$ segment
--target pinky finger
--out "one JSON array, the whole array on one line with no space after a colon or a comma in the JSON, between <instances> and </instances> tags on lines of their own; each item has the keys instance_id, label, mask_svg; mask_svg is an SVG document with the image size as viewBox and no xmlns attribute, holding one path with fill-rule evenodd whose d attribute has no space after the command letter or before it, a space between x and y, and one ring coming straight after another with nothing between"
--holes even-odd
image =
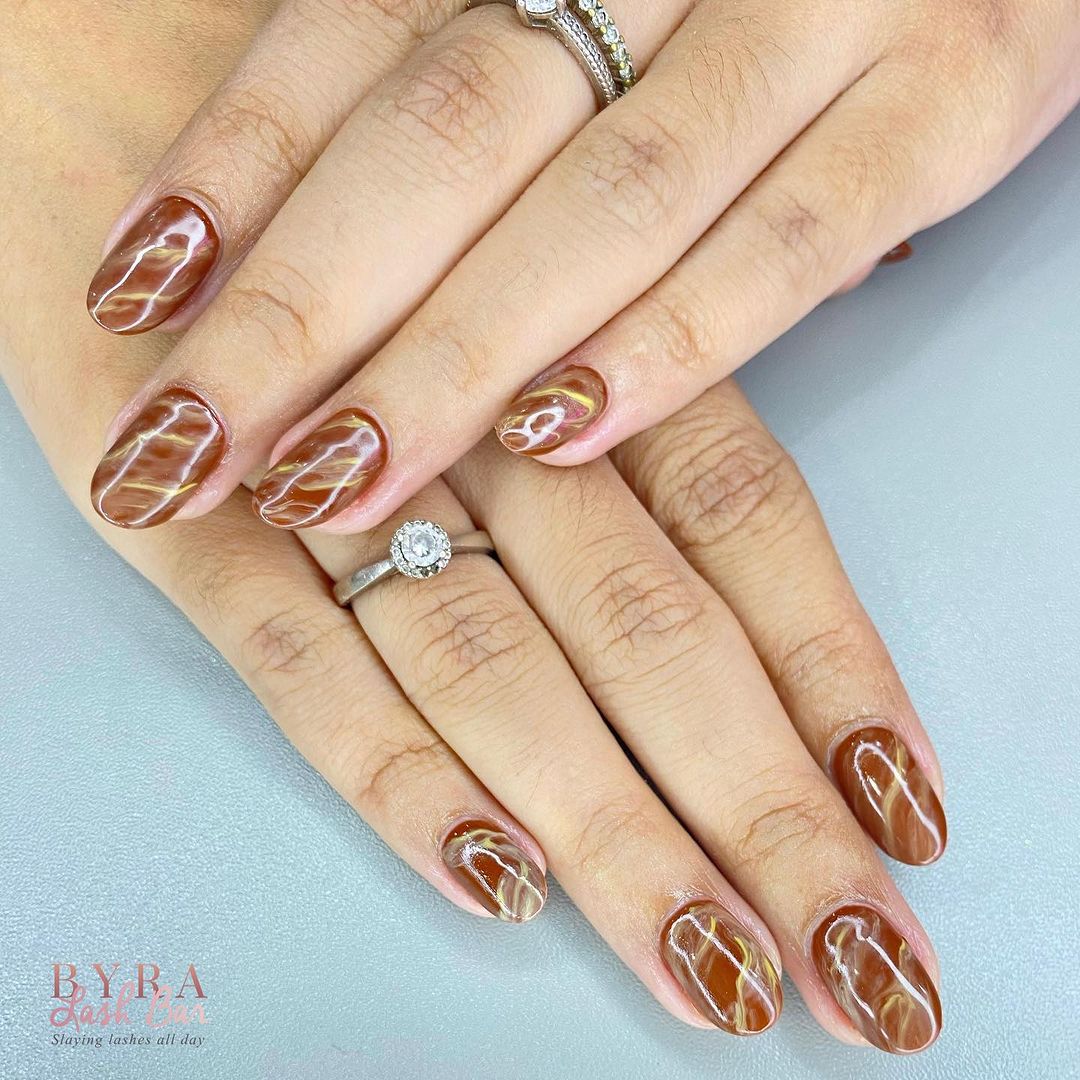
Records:
<instances>
[{"instance_id":1,"label":"pinky finger","mask_svg":"<svg viewBox=\"0 0 1080 1080\"><path fill-rule=\"evenodd\" d=\"M327 579L294 537L269 532L252 517L245 497L235 496L211 518L174 532L168 544L120 544L125 554L161 586L233 665L300 753L412 868L455 904L475 914L521 923L538 914L546 898L545 859L537 843L503 808L407 700L351 613L329 602Z\"/></svg>"}]
</instances>

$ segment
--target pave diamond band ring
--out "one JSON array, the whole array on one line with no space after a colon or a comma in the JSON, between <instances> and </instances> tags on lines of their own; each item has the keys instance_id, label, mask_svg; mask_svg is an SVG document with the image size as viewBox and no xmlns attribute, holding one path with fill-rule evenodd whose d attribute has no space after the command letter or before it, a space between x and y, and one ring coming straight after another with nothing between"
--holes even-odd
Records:
<instances>
[{"instance_id":1,"label":"pave diamond band ring","mask_svg":"<svg viewBox=\"0 0 1080 1080\"><path fill-rule=\"evenodd\" d=\"M637 79L631 55L621 34L600 0L470 0L470 6L486 3L502 3L516 7L521 20L526 26L548 30L557 37L578 61L589 78L602 108L610 104L627 91Z\"/></svg>"},{"instance_id":2,"label":"pave diamond band ring","mask_svg":"<svg viewBox=\"0 0 1080 1080\"><path fill-rule=\"evenodd\" d=\"M493 555L495 551L489 534L483 531L476 531L451 539L440 525L426 520L412 520L404 523L396 530L391 540L389 555L386 559L361 567L337 582L333 590L335 600L342 606L348 606L355 597L384 580L396 574L418 579L428 578L442 572L450 562L453 555L469 553Z\"/></svg>"}]
</instances>

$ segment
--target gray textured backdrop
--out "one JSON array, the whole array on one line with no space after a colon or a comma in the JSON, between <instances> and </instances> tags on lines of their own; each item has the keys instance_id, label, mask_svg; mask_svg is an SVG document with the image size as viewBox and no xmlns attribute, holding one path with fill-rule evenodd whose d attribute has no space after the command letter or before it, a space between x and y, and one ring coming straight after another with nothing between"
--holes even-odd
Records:
<instances>
[{"instance_id":1,"label":"gray textured backdrop","mask_svg":"<svg viewBox=\"0 0 1080 1080\"><path fill-rule=\"evenodd\" d=\"M544 919L517 929L462 915L400 865L291 750L230 670L167 602L108 551L64 500L10 400L0 394L0 708L0 1077L33 1080L90 1076L250 1078L712 1077L1021 1078L1075 1076L1078 999L1078 714L1080 710L1080 452L1080 115L1074 115L1012 178L965 214L918 238L916 257L814 314L745 370L741 381L807 473L858 588L893 652L945 765L951 848L938 868L895 872L936 943L943 965L944 1037L927 1055L903 1061L833 1043L815 1028L793 991L778 1029L752 1041L684 1028L660 1009L557 890ZM203 1048L71 1050L48 1045L49 964L122 957L156 960L171 972L195 960L208 989L212 1019Z\"/></svg>"}]
</instances>

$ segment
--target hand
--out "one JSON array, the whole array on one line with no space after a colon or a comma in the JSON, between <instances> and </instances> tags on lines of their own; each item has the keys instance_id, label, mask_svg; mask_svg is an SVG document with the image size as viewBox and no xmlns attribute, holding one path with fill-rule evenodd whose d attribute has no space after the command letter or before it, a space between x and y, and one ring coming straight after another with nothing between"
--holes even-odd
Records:
<instances>
[{"instance_id":1,"label":"hand","mask_svg":"<svg viewBox=\"0 0 1080 1080\"><path fill-rule=\"evenodd\" d=\"M260 527L236 494L211 519L147 534L107 530L109 541L174 598L241 672L297 746L418 871L459 905L520 921L535 914L543 900L544 855L580 908L665 1006L688 1021L750 1033L771 1025L779 1010L781 961L825 1027L841 1038L909 1052L932 1042L940 1025L932 947L880 864L858 821L893 853L920 863L938 856L945 841L937 763L887 656L849 588L804 484L733 386L727 383L619 453L625 482L606 459L574 471L549 471L501 454L490 439L406 509L461 529L480 520L496 538L504 564L467 556L424 585L398 579L360 598L355 610L367 633L328 599L328 582L385 549L388 532L362 537L280 535ZM83 492L84 462L100 418L158 361L150 341L130 350L87 336L75 317L76 251L120 180L99 168L77 201L57 161L96 160L132 114L73 104L96 100L93 78L125 84L147 132L161 121L119 58L96 54L91 74L81 70L57 34L52 69L35 60L38 24L15 20L0 39L4 69L35 90L29 101L5 95L1 147L9 167L0 325L7 378L69 490ZM595 701L680 819L647 786L598 715ZM825 774L830 771L850 799L851 814ZM42 127L40 101L54 106Z\"/></svg>"},{"instance_id":2,"label":"hand","mask_svg":"<svg viewBox=\"0 0 1080 1080\"><path fill-rule=\"evenodd\" d=\"M1026 154L1080 96L1080 18L1072 0L838 0L827 5L809 0L686 0L610 5L645 77L627 96L596 116L588 84L565 47L497 6L462 12L464 0L402 3L286 0L237 68L196 114L109 234L110 251L90 290L90 309L102 325L121 334L198 322L123 409L110 430L117 442L94 481L95 507L112 523L135 527L207 512L270 459L275 463L256 489L255 508L270 524L351 532L372 528L466 452L494 424L510 449L563 465L590 460L693 400L831 293L864 275L885 250L974 199ZM194 458L142 456L139 434L161 420L161 395L178 387L186 395L180 417L206 436Z\"/></svg>"}]
</instances>

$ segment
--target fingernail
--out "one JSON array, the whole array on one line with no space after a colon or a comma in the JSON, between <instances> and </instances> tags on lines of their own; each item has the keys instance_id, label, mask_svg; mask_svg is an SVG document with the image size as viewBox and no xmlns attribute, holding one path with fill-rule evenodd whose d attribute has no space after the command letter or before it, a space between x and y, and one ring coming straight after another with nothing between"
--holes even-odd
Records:
<instances>
[{"instance_id":1,"label":"fingernail","mask_svg":"<svg viewBox=\"0 0 1080 1080\"><path fill-rule=\"evenodd\" d=\"M546 879L542 871L508 836L492 823L481 820L469 820L456 825L444 839L441 852L443 860L474 898L493 914L504 921L519 923L530 920L540 912L547 895Z\"/></svg>"},{"instance_id":2,"label":"fingernail","mask_svg":"<svg viewBox=\"0 0 1080 1080\"><path fill-rule=\"evenodd\" d=\"M905 261L913 255L913 249L910 243L905 241L887 252L879 261L879 265L886 265Z\"/></svg>"},{"instance_id":3,"label":"fingernail","mask_svg":"<svg viewBox=\"0 0 1080 1080\"><path fill-rule=\"evenodd\" d=\"M700 1013L713 1024L733 1034L746 1035L762 1032L776 1022L782 1007L782 991L779 976L761 945L717 902L702 900L684 906L669 919L662 932L661 953L665 964Z\"/></svg>"},{"instance_id":4,"label":"fingernail","mask_svg":"<svg viewBox=\"0 0 1080 1080\"><path fill-rule=\"evenodd\" d=\"M603 379L595 370L582 367L568 367L556 373L541 383L522 392L496 426L496 432L503 445L516 453L527 456L541 456L564 444L590 427L602 414L607 402L607 392Z\"/></svg>"},{"instance_id":5,"label":"fingernail","mask_svg":"<svg viewBox=\"0 0 1080 1080\"><path fill-rule=\"evenodd\" d=\"M220 463L226 446L223 427L209 406L191 391L181 388L169 388L147 405L122 433L98 465L91 482L91 502L100 516L115 525L127 528L143 528L166 522L189 500L200 483Z\"/></svg>"},{"instance_id":6,"label":"fingernail","mask_svg":"<svg viewBox=\"0 0 1080 1080\"><path fill-rule=\"evenodd\" d=\"M861 824L883 850L896 859L913 865L924 865L935 861L945 849L947 829L943 808L927 778L897 735L884 727L872 726L856 730L838 744L832 755L832 771L845 798Z\"/></svg>"},{"instance_id":7,"label":"fingernail","mask_svg":"<svg viewBox=\"0 0 1080 1080\"><path fill-rule=\"evenodd\" d=\"M940 1033L942 1021L939 997L933 982L904 939L877 911L863 905L848 905L832 913L817 930L812 941L812 957L824 982L852 1023L871 1044L887 1052L902 1054L917 1052L931 1045Z\"/></svg>"},{"instance_id":8,"label":"fingernail","mask_svg":"<svg viewBox=\"0 0 1080 1080\"><path fill-rule=\"evenodd\" d=\"M158 326L176 312L198 287L214 264L221 244L214 226L203 210L187 199L170 195L155 205L134 223L106 257L92 280L87 297L87 308L93 319L103 328L116 334L138 334Z\"/></svg>"},{"instance_id":9,"label":"fingernail","mask_svg":"<svg viewBox=\"0 0 1080 1080\"><path fill-rule=\"evenodd\" d=\"M289 452L263 476L253 495L254 510L265 522L279 527L292 528L319 524L348 506L373 484L387 463L389 456L388 440L375 418L364 410L343 410L332 416Z\"/></svg>"}]
</instances>

